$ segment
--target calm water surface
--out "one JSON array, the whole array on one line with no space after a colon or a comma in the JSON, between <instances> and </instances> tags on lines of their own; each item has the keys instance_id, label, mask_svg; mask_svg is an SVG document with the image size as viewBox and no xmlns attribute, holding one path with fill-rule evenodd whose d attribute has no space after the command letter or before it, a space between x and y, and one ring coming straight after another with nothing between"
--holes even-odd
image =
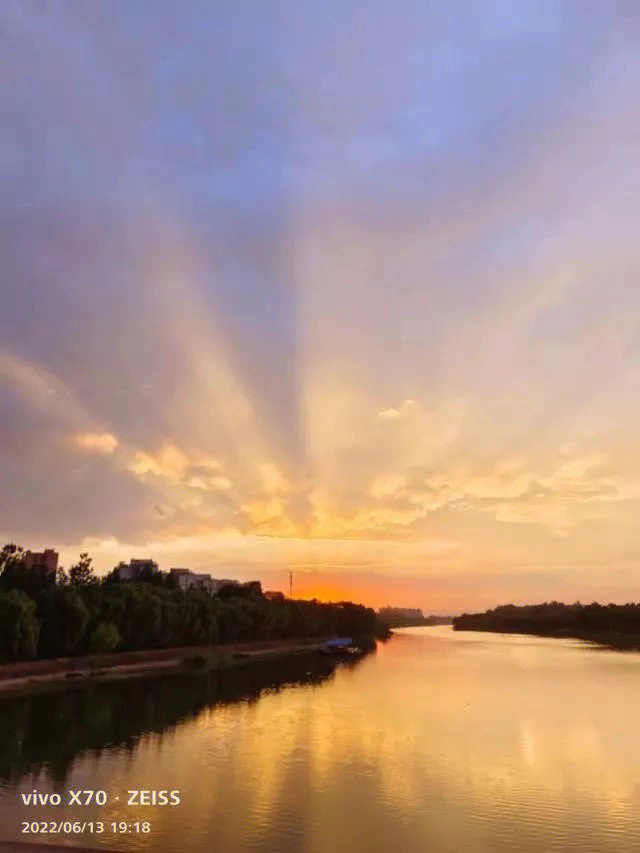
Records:
<instances>
[{"instance_id":1,"label":"calm water surface","mask_svg":"<svg viewBox=\"0 0 640 853\"><path fill-rule=\"evenodd\" d=\"M355 665L332 670L328 662L313 660L210 677L158 679L79 688L51 695L0 701L0 839L18 838L22 819L62 818L61 810L23 807L19 791L101 788L122 797L104 808L66 809L63 816L87 820L149 820L152 830L146 835L75 837L75 843L121 850L186 851L298 851L306 853L368 853L397 850L439 853L522 851L640 851L640 655L603 651L578 642L469 633L439 627L405 630ZM180 789L181 806L138 808L125 805L126 791L133 788Z\"/></svg>"}]
</instances>

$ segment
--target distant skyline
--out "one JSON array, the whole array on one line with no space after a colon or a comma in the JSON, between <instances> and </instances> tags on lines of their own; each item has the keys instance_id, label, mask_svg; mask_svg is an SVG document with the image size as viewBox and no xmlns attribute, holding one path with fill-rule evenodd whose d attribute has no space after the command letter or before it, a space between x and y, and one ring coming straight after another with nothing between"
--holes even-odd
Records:
<instances>
[{"instance_id":1,"label":"distant skyline","mask_svg":"<svg viewBox=\"0 0 640 853\"><path fill-rule=\"evenodd\" d=\"M450 612L554 599L640 600L640 7L634 2L332 2L24 2L1 4L0 254L2 262L0 329L0 536L34 550L55 546L67 567L82 550L91 552L100 573L132 555L265 584L285 591L293 569L297 594Z\"/></svg>"}]
</instances>

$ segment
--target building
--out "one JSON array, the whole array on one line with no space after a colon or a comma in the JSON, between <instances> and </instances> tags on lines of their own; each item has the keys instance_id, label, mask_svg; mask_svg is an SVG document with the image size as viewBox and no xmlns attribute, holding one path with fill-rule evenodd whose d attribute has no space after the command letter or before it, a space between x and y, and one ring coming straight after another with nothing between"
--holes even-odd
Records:
<instances>
[{"instance_id":1,"label":"building","mask_svg":"<svg viewBox=\"0 0 640 853\"><path fill-rule=\"evenodd\" d=\"M213 583L214 585L214 592L216 593L222 588L226 586L240 586L239 581L231 579L214 579Z\"/></svg>"},{"instance_id":2,"label":"building","mask_svg":"<svg viewBox=\"0 0 640 853\"><path fill-rule=\"evenodd\" d=\"M185 568L172 568L169 573L172 578L183 591L191 588L203 590L211 594L215 591L215 584L217 583L209 574L203 573L197 573Z\"/></svg>"},{"instance_id":3,"label":"building","mask_svg":"<svg viewBox=\"0 0 640 853\"><path fill-rule=\"evenodd\" d=\"M169 577L181 590L196 589L204 590L211 595L215 594L224 587L232 586L245 588L261 594L261 585L259 581L255 581L243 584L236 580L228 579L215 579L208 573L198 573L186 568L172 568L167 572L160 572L157 563L150 559L131 559L129 563L121 562L116 568L119 580L124 581L152 581L157 578L164 578Z\"/></svg>"},{"instance_id":4,"label":"building","mask_svg":"<svg viewBox=\"0 0 640 853\"><path fill-rule=\"evenodd\" d=\"M278 591L266 591L265 596L268 600L278 602L285 602L285 596L282 592Z\"/></svg>"},{"instance_id":5,"label":"building","mask_svg":"<svg viewBox=\"0 0 640 853\"><path fill-rule=\"evenodd\" d=\"M118 574L120 580L135 581L148 581L158 574L158 566L156 562L150 559L131 559L128 564L123 562L117 566Z\"/></svg>"},{"instance_id":6,"label":"building","mask_svg":"<svg viewBox=\"0 0 640 853\"><path fill-rule=\"evenodd\" d=\"M260 581L251 581L242 583L235 580L216 580L216 594L223 599L240 597L250 599L263 597L262 586Z\"/></svg>"},{"instance_id":7,"label":"building","mask_svg":"<svg viewBox=\"0 0 640 853\"><path fill-rule=\"evenodd\" d=\"M24 555L24 564L26 569L38 569L54 580L57 572L59 555L54 549L46 549L42 552L38 552L26 551Z\"/></svg>"}]
</instances>

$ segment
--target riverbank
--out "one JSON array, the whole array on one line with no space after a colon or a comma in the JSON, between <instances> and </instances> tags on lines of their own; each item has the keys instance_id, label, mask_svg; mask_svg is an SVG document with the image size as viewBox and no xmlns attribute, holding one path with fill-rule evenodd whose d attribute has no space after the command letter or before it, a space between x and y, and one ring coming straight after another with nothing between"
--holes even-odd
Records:
<instances>
[{"instance_id":1,"label":"riverbank","mask_svg":"<svg viewBox=\"0 0 640 853\"><path fill-rule=\"evenodd\" d=\"M198 670L220 670L242 665L255 660L267 660L319 651L328 638L324 637L273 641L248 642L231 644L183 647L125 652L9 663L0 665L0 693L25 689L59 681L71 682L76 681L127 678L163 671Z\"/></svg>"},{"instance_id":2,"label":"riverbank","mask_svg":"<svg viewBox=\"0 0 640 853\"><path fill-rule=\"evenodd\" d=\"M453 629L457 631L469 631L536 636L548 638L581 640L604 648L622 651L640 651L640 605L631 603L623 605L612 604L602 605L596 602L586 605L577 602L569 605L553 601L535 605L502 605L483 613L463 614L453 619Z\"/></svg>"},{"instance_id":3,"label":"riverbank","mask_svg":"<svg viewBox=\"0 0 640 853\"><path fill-rule=\"evenodd\" d=\"M45 843L22 842L0 841L0 853L71 853L96 853L97 848L93 848L79 847L67 845L62 846ZM101 853L110 853L104 848L100 848Z\"/></svg>"},{"instance_id":4,"label":"riverbank","mask_svg":"<svg viewBox=\"0 0 640 853\"><path fill-rule=\"evenodd\" d=\"M640 635L631 635L613 631L595 632L581 632L562 629L550 632L511 630L486 627L480 628L453 628L458 631L470 631L502 634L507 635L534 636L551 639L568 639L577 640L592 644L604 649L634 652L640 651Z\"/></svg>"}]
</instances>

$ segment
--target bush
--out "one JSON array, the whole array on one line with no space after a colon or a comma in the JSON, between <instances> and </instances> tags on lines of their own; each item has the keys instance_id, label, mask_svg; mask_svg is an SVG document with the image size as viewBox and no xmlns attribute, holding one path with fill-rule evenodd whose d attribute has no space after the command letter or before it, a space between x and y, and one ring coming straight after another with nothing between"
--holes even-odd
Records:
<instances>
[{"instance_id":1,"label":"bush","mask_svg":"<svg viewBox=\"0 0 640 853\"><path fill-rule=\"evenodd\" d=\"M111 652L117 649L121 642L121 638L117 628L113 623L107 623L101 622L94 630L91 635L89 643L91 651L96 652Z\"/></svg>"}]
</instances>

